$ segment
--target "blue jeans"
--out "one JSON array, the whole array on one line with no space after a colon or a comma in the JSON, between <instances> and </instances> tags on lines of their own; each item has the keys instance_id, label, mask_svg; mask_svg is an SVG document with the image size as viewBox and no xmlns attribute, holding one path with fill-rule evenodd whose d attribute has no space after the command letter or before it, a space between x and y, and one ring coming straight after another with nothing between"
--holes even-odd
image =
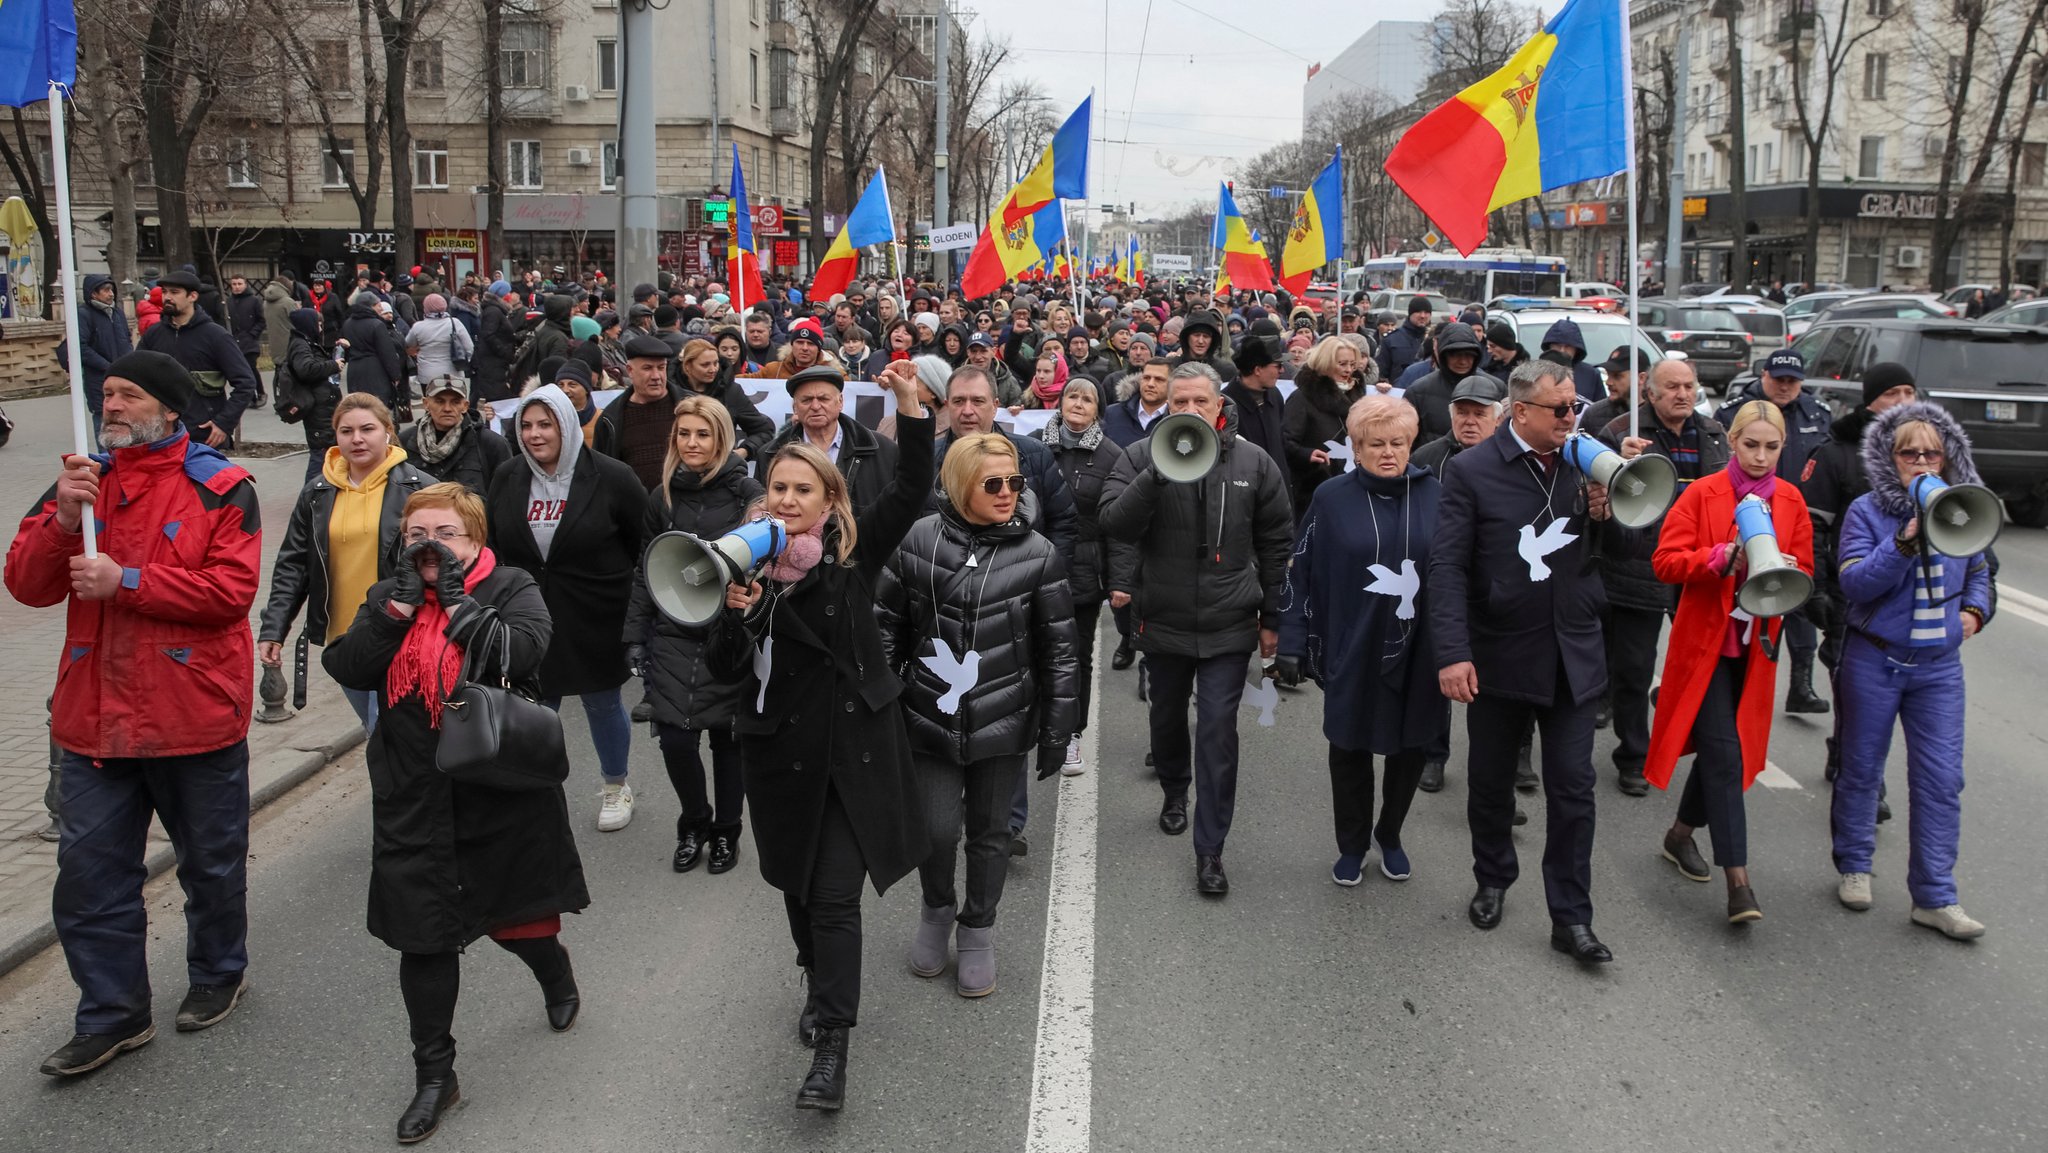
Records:
<instances>
[{"instance_id":1,"label":"blue jeans","mask_svg":"<svg viewBox=\"0 0 2048 1153\"><path fill-rule=\"evenodd\" d=\"M106 1035L140 1029L152 1019L146 951L147 917L142 896L150 814L159 816L178 856L177 875L186 897L188 980L191 985L236 985L247 964L246 864L249 832L248 747L240 741L221 750L184 756L97 761L68 751L63 754L58 872L52 895L53 919L73 978L80 990L75 1031Z\"/></svg>"},{"instance_id":2,"label":"blue jeans","mask_svg":"<svg viewBox=\"0 0 2048 1153\"><path fill-rule=\"evenodd\" d=\"M1965 683L1958 650L1922 651L1895 647L1882 651L1861 634L1852 633L1845 644L1838 673L1838 707L1843 713L1841 763L1831 803L1832 852L1838 873L1871 872L1876 844L1876 812L1896 719L1903 724L1907 757L1909 853L1907 886L1915 906L1936 909L1957 902L1953 871L1960 843L1960 794L1964 785L1963 766Z\"/></svg>"},{"instance_id":3,"label":"blue jeans","mask_svg":"<svg viewBox=\"0 0 2048 1153\"><path fill-rule=\"evenodd\" d=\"M616 687L582 694L579 697L599 759L601 772L606 784L624 783L628 775L628 760L632 726L622 700L622 688ZM554 697L542 701L547 707L560 711L561 697Z\"/></svg>"},{"instance_id":4,"label":"blue jeans","mask_svg":"<svg viewBox=\"0 0 2048 1153\"><path fill-rule=\"evenodd\" d=\"M341 691L363 725L366 736L374 734L378 713L378 695L375 690L365 691L351 689L344 687Z\"/></svg>"}]
</instances>

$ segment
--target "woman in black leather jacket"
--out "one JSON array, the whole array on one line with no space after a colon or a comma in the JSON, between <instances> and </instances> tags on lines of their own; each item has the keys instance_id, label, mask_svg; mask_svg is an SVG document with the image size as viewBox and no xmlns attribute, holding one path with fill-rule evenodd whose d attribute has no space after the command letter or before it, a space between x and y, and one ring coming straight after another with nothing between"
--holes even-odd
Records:
<instances>
[{"instance_id":1,"label":"woman in black leather jacket","mask_svg":"<svg viewBox=\"0 0 2048 1153\"><path fill-rule=\"evenodd\" d=\"M877 592L882 637L890 665L904 678L903 712L918 773L925 787L932 852L920 867L924 908L911 950L911 971L926 978L943 973L956 919L958 923L956 989L963 997L981 997L993 991L996 977L993 925L1010 855L1009 814L1027 753L1036 747L1039 778L1057 773L1075 726L1075 640L1064 565L1053 545L1030 528L1033 516L1015 446L1002 432L962 436L951 445L940 473L947 501L912 527L881 576ZM967 841L965 901L956 905L955 846L964 822Z\"/></svg>"},{"instance_id":2,"label":"woman in black leather jacket","mask_svg":"<svg viewBox=\"0 0 2048 1153\"><path fill-rule=\"evenodd\" d=\"M1107 555L1096 518L1102 490L1123 449L1108 437L1101 421L1100 391L1087 377L1070 378L1059 399L1058 418L1043 429L1039 437L1052 451L1072 493L1076 515L1076 540L1067 577L1076 628L1076 669L1077 697L1073 737L1068 744L1062 768L1064 775L1079 775L1085 768L1080 753L1080 734L1085 731L1090 703L1097 627L1106 593Z\"/></svg>"},{"instance_id":3,"label":"woman in black leather jacket","mask_svg":"<svg viewBox=\"0 0 2048 1153\"><path fill-rule=\"evenodd\" d=\"M668 775L682 805L672 866L677 873L689 871L707 854L711 874L728 872L737 862L744 793L740 749L732 727L740 695L739 681L712 673L706 653L704 629L681 625L656 609L649 592L645 557L636 571L623 632L629 659L642 679ZM687 395L677 403L662 485L648 495L644 528L647 541L668 531L683 531L709 542L739 526L750 504L763 495L763 487L747 474L747 462L734 452L735 430L726 407L710 396ZM709 735L713 789L708 799L699 739Z\"/></svg>"}]
</instances>

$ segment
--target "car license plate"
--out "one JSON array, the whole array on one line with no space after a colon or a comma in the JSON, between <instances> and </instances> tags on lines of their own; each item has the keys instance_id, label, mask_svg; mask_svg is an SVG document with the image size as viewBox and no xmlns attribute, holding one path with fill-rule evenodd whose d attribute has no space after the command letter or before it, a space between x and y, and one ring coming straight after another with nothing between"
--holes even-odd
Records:
<instances>
[{"instance_id":1,"label":"car license plate","mask_svg":"<svg viewBox=\"0 0 2048 1153\"><path fill-rule=\"evenodd\" d=\"M1992 422L2016 422L2019 418L2019 407L2017 402L2009 401L1992 401L1986 403L1986 420Z\"/></svg>"},{"instance_id":2,"label":"car license plate","mask_svg":"<svg viewBox=\"0 0 2048 1153\"><path fill-rule=\"evenodd\" d=\"M1732 342L1724 340L1707 339L1700 341L1700 347L1704 350L1726 350L1733 347Z\"/></svg>"}]
</instances>

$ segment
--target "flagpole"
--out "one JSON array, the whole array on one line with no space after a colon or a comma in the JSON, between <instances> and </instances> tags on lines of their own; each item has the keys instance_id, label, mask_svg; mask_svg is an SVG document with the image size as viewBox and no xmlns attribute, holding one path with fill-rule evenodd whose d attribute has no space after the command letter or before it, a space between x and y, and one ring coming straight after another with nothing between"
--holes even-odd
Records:
<instances>
[{"instance_id":1,"label":"flagpole","mask_svg":"<svg viewBox=\"0 0 2048 1153\"><path fill-rule=\"evenodd\" d=\"M1610 0L1621 7L1621 74L1624 78L1623 110L1627 155L1627 250L1625 254L1629 268L1629 325L1630 339L1628 362L1631 373L1630 402L1630 435L1631 439L1640 437L1640 401L1643 372L1637 369L1637 350L1640 344L1639 309L1641 271L1639 258L1636 126L1632 95L1626 86L1632 82L1632 50L1629 5L1628 0Z\"/></svg>"},{"instance_id":2,"label":"flagpole","mask_svg":"<svg viewBox=\"0 0 2048 1153\"><path fill-rule=\"evenodd\" d=\"M63 320L65 328L75 454L86 456L91 450L91 426L83 380L82 352L78 313L76 261L66 139L63 85L53 79L49 85L49 117L52 140L52 175L56 188ZM80 518L84 557L97 557L95 514L90 508ZM120 324L127 320L117 301L116 312Z\"/></svg>"}]
</instances>

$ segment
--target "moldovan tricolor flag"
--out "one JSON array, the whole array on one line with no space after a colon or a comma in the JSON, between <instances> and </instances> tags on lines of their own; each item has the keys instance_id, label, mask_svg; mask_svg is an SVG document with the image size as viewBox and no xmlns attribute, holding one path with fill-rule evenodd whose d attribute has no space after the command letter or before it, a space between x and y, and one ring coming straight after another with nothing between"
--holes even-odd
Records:
<instances>
[{"instance_id":1,"label":"moldovan tricolor flag","mask_svg":"<svg viewBox=\"0 0 2048 1153\"><path fill-rule=\"evenodd\" d=\"M1484 241L1490 211L1551 189L1621 173L1629 164L1628 79L1623 63L1627 41L1626 0L1568 0L1560 12L1497 72L1462 91L1409 128L1386 158L1385 171L1463 254L1468 254Z\"/></svg>"},{"instance_id":2,"label":"moldovan tricolor flag","mask_svg":"<svg viewBox=\"0 0 2048 1153\"><path fill-rule=\"evenodd\" d=\"M814 302L825 301L835 294L844 292L857 271L860 249L873 245L894 243L896 236L883 169L879 168L849 215L817 270L808 296Z\"/></svg>"},{"instance_id":3,"label":"moldovan tricolor flag","mask_svg":"<svg viewBox=\"0 0 2048 1153\"><path fill-rule=\"evenodd\" d=\"M739 151L734 143L731 182L732 195L731 238L729 243L727 275L735 292L735 312L741 312L762 300L765 294L761 279L751 220L751 208L747 199Z\"/></svg>"},{"instance_id":4,"label":"moldovan tricolor flag","mask_svg":"<svg viewBox=\"0 0 2048 1153\"><path fill-rule=\"evenodd\" d=\"M1228 185L1219 183L1219 206L1211 244L1221 253L1215 289L1218 295L1231 290L1270 291L1275 288L1270 262L1264 247L1251 233L1240 212Z\"/></svg>"},{"instance_id":5,"label":"moldovan tricolor flag","mask_svg":"<svg viewBox=\"0 0 2048 1153\"><path fill-rule=\"evenodd\" d=\"M994 292L1003 282L1042 260L1055 237L1040 227L1039 250L1033 253L1029 235L1021 232L1034 217L1043 217L1049 207L1057 212L1060 199L1087 199L1088 137L1093 96L1085 99L1060 128L1031 171L1000 201L972 252L962 279L962 290L969 298ZM1065 236L1063 223L1057 237Z\"/></svg>"},{"instance_id":6,"label":"moldovan tricolor flag","mask_svg":"<svg viewBox=\"0 0 2048 1153\"><path fill-rule=\"evenodd\" d=\"M1344 248L1344 203L1341 144L1332 159L1311 183L1296 209L1282 256L1279 283L1297 299L1305 292L1315 271L1327 264L1340 259Z\"/></svg>"}]
</instances>

